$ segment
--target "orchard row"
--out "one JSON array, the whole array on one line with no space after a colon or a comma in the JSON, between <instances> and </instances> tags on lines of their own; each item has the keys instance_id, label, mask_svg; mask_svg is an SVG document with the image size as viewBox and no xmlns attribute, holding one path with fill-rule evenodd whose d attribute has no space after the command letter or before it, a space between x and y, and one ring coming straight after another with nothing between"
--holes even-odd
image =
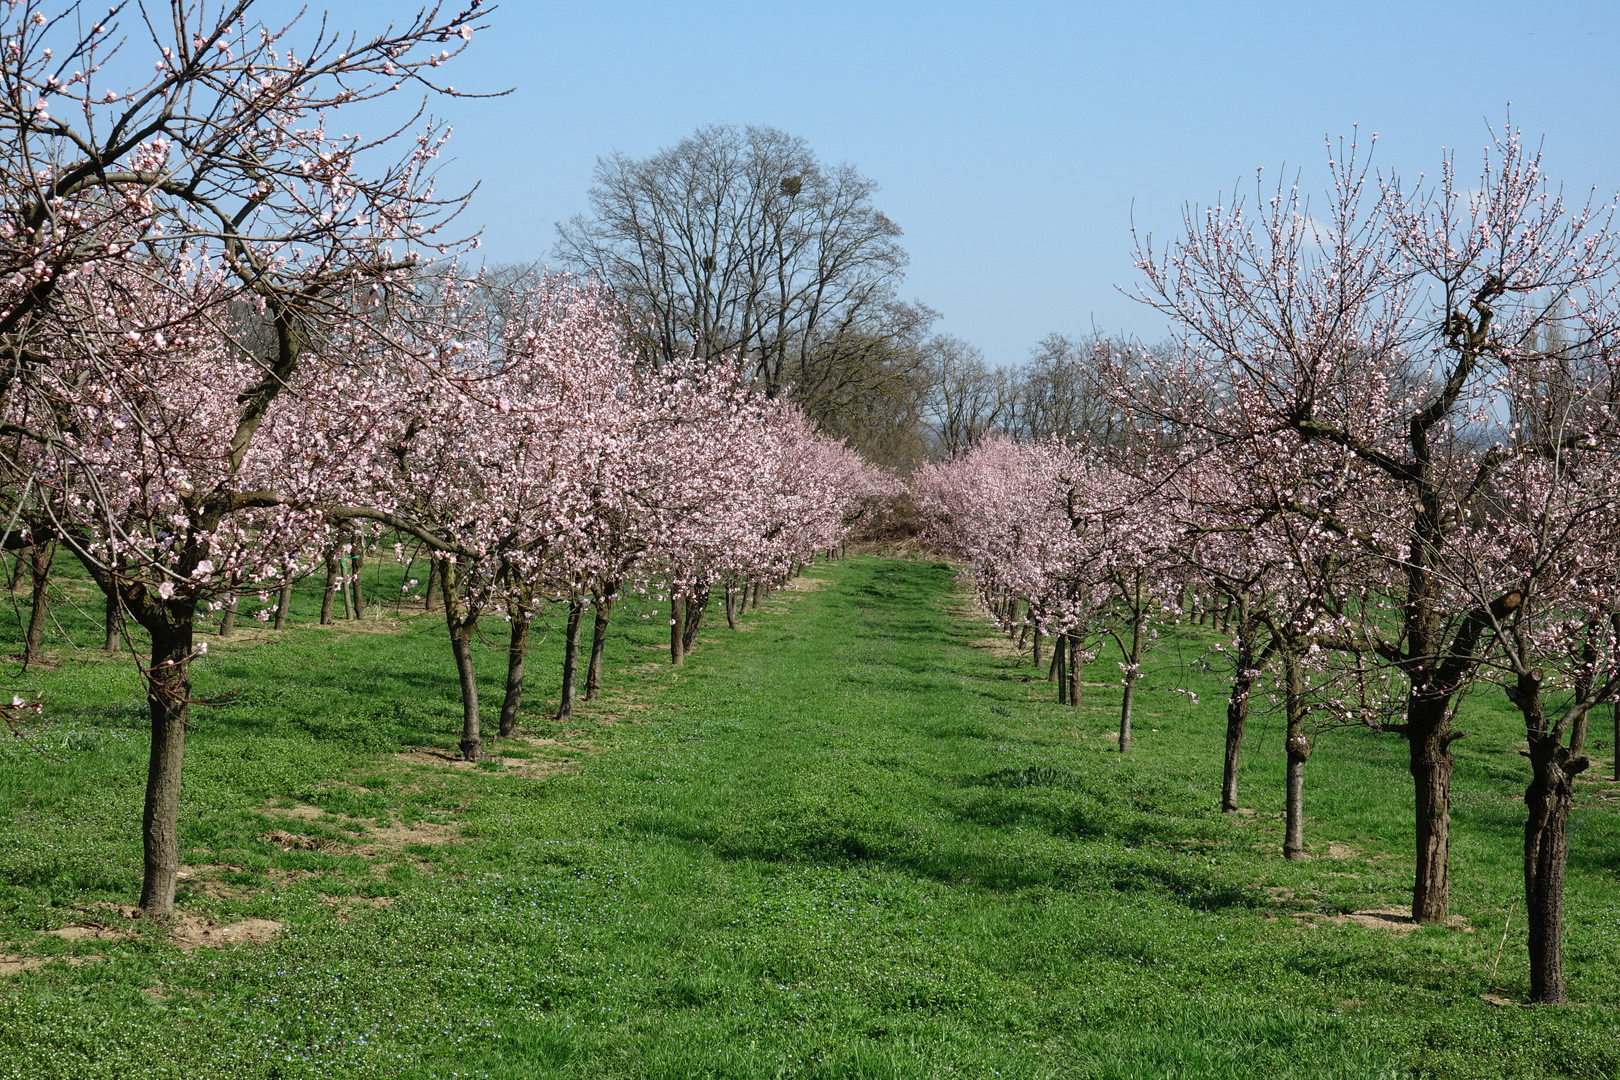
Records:
<instances>
[{"instance_id":1,"label":"orchard row","mask_svg":"<svg viewBox=\"0 0 1620 1080\"><path fill-rule=\"evenodd\" d=\"M445 616L463 695L462 754L484 755L470 643L481 618L510 620L512 671L501 731L516 723L529 621L551 604L569 610L564 713L571 709L584 613L604 625L616 600L631 590L669 599L677 662L714 590L780 582L795 565L833 547L885 480L783 399L754 394L745 358L660 356L646 349L646 331L603 287L559 276L465 272L459 259L477 240L447 232L467 200L438 193L433 172L448 129L405 116L376 139L337 127L383 118L387 95L400 88L460 97L439 75L479 29L478 0L453 15L435 4L369 38L321 24L278 28L248 21L248 2L168 5L158 18L137 4L93 25L30 0L0 3L0 115L0 475L7 547L70 552L108 597L108 626L141 627L151 647L142 665L151 720L141 907L154 917L170 914L180 861L176 827L198 622L254 593L284 608L288 583L327 569L330 590L343 584L331 566L384 536L431 552L431 586ZM14 698L7 721L17 727L31 704Z\"/></svg>"},{"instance_id":2,"label":"orchard row","mask_svg":"<svg viewBox=\"0 0 1620 1080\"><path fill-rule=\"evenodd\" d=\"M1451 782L1458 707L1471 687L1496 685L1523 718L1527 760L1525 874L1533 998L1546 1003L1565 999L1560 943L1568 822L1593 710L1620 690L1620 252L1615 200L1568 206L1514 130L1501 132L1474 186L1460 184L1448 157L1435 183L1374 173L1355 145L1332 147L1328 195L1315 207L1287 185L1186 214L1184 230L1167 248L1139 247L1140 298L1167 316L1175 338L1161 349L1099 350L1090 362L1115 438L1020 444L994 439L919 475L913 489L941 544L961 555L1001 618L1053 638L1066 655L1083 658L1104 633L1120 642L1125 692L1119 750L1129 751L1132 690L1155 623L1200 611L1199 597L1217 597L1232 638L1224 808L1236 810L1236 765L1251 694L1269 688L1287 709L1288 856L1303 853L1301 794L1312 729L1328 723L1361 724L1406 740L1414 784L1414 920L1446 919ZM1078 700L1077 661L1059 693Z\"/></svg>"}]
</instances>

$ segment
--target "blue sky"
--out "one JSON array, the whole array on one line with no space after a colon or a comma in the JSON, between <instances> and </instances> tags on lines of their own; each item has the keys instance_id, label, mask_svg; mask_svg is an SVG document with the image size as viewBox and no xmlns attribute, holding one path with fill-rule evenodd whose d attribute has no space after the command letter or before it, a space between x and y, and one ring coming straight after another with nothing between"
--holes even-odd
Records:
<instances>
[{"instance_id":1,"label":"blue sky","mask_svg":"<svg viewBox=\"0 0 1620 1080\"><path fill-rule=\"evenodd\" d=\"M848 161L882 185L876 203L903 227L911 264L903 292L943 312L938 327L977 344L994 363L1016 362L1046 332L1100 329L1158 338L1162 323L1117 291L1132 284L1130 222L1161 237L1175 230L1184 203L1215 201L1238 185L1251 192L1255 167L1304 169L1303 190L1321 190L1325 134L1378 132L1376 163L1407 176L1436 171L1441 146L1455 147L1465 177L1511 101L1514 122L1545 142L1547 170L1572 192L1620 189L1620 18L1613 5L1593 3L1071 3L596 3L564 5L505 0L448 78L461 89L515 89L499 100L448 103L455 130L446 184L482 182L471 216L485 225L485 254L501 262L550 256L555 223L583 209L595 159L614 150L643 157L711 122L766 123L805 137L823 160ZM403 10L399 3L353 0L331 6L336 23L372 30ZM270 0L264 15L291 5Z\"/></svg>"}]
</instances>

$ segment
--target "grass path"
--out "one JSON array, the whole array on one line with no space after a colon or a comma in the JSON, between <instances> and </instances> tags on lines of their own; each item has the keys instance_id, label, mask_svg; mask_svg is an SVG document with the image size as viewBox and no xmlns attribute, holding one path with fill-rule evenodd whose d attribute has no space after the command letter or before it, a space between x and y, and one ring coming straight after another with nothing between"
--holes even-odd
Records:
<instances>
[{"instance_id":1,"label":"grass path","mask_svg":"<svg viewBox=\"0 0 1620 1080\"><path fill-rule=\"evenodd\" d=\"M630 691L563 732L539 721L496 771L455 769L400 744L448 744L439 642L426 628L347 641L297 636L198 674L213 690L242 689L188 758L186 841L195 873L182 906L230 926L254 917L286 926L269 944L182 953L154 927L116 941L42 935L86 922L94 904L128 903L133 749L111 740L65 762L0 768L0 922L13 955L103 956L91 963L49 965L0 981L0 1077L500 1077L1593 1077L1620 1074L1620 896L1612 863L1617 815L1591 797L1571 874L1571 1008L1550 1011L1491 1006L1481 996L1522 997L1522 938L1511 935L1496 984L1487 979L1515 869L1512 751L1487 747L1501 718L1482 712L1458 779L1457 928L1371 929L1345 916L1404 902L1408 781L1391 744L1352 732L1324 741L1311 765L1312 861L1287 865L1277 855L1281 773L1270 743L1254 751L1243 779L1257 813L1234 824L1217 813L1219 681L1183 666L1161 668L1142 695L1141 746L1126 760L1107 748L1117 691L1093 686L1084 709L1066 709L966 611L945 565L861 558L822 569L730 634L721 622L678 674L656 664L656 621L624 627L613 646ZM1199 654L1192 634L1163 643L1160 665ZM88 728L117 712L115 687Z\"/></svg>"}]
</instances>

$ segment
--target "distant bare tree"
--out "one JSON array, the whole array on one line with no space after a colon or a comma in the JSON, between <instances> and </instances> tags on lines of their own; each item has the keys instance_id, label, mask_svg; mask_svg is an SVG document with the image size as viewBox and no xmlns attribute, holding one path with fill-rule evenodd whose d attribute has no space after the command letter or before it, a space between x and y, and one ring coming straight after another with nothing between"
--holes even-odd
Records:
<instances>
[{"instance_id":1,"label":"distant bare tree","mask_svg":"<svg viewBox=\"0 0 1620 1080\"><path fill-rule=\"evenodd\" d=\"M892 381L895 358L905 356L933 314L921 306L902 304L894 294L908 258L898 243L901 229L871 204L876 185L847 163L824 168L804 140L768 126L711 125L641 161L618 153L598 160L587 213L558 225L557 255L611 284L644 329L647 353L657 363L697 350L704 357L741 356L771 396L789 388L814 414L819 400L834 402Z\"/></svg>"},{"instance_id":2,"label":"distant bare tree","mask_svg":"<svg viewBox=\"0 0 1620 1080\"><path fill-rule=\"evenodd\" d=\"M989 431L1005 429L1012 415L1020 384L1018 376L1008 370L987 365L979 349L954 336L936 334L924 347L932 382L927 399L924 420L938 454L946 459L959 456Z\"/></svg>"},{"instance_id":3,"label":"distant bare tree","mask_svg":"<svg viewBox=\"0 0 1620 1080\"><path fill-rule=\"evenodd\" d=\"M1099 393L1096 360L1098 348L1120 353L1126 346L1097 334L1086 337L1051 332L1030 350L1030 359L1020 373L1019 391L1008 425L1015 435L1039 441L1055 436L1066 439L1085 438L1104 443L1113 442L1114 426L1111 410Z\"/></svg>"}]
</instances>

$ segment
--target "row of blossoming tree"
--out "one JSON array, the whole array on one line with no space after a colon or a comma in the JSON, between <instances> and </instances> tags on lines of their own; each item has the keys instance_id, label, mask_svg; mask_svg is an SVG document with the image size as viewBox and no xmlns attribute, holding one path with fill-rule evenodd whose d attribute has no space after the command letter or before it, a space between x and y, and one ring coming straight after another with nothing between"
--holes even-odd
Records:
<instances>
[{"instance_id":1,"label":"row of blossoming tree","mask_svg":"<svg viewBox=\"0 0 1620 1080\"><path fill-rule=\"evenodd\" d=\"M1620 579L1613 553L1620 538L1620 255L1612 202L1569 205L1543 175L1539 158L1512 129L1495 138L1477 183L1461 185L1447 156L1438 180L1411 185L1373 171L1354 144L1330 146L1331 186L1323 205L1310 208L1295 186L1259 187L1256 201L1187 211L1182 231L1166 248L1138 247L1142 299L1169 318L1172 346L1096 356L1097 381L1128 433L1109 444L983 442L956 460L921 472L913 488L939 543L960 556L1007 627L1051 636L1079 657L1106 631L1119 639L1126 691L1119 750L1128 750L1131 691L1141 666L1142 623L1196 616L1202 596L1223 595L1231 675L1222 808L1237 809L1237 764L1251 693L1268 687L1286 710L1287 856L1303 856L1302 784L1313 731L1329 721L1365 725L1407 741L1414 788L1414 920L1433 923L1447 918L1449 805L1460 705L1471 688L1495 684L1522 716L1528 756L1524 864L1533 999L1564 1000L1560 936L1568 821L1592 711L1620 690ZM1078 682L1058 693L1077 701Z\"/></svg>"},{"instance_id":2,"label":"row of blossoming tree","mask_svg":"<svg viewBox=\"0 0 1620 1080\"><path fill-rule=\"evenodd\" d=\"M757 398L728 364L638 363L622 308L592 283L534 273L495 284L457 269L456 253L473 245L448 232L467 200L437 194L433 168L447 129L419 116L377 138L337 132L339 116L381 117L376 100L407 86L458 97L437 75L479 30L480 0L453 14L435 4L371 37L264 25L248 17L251 0L123 3L99 19L75 4L54 11L33 0L0 1L0 473L9 548L57 544L74 555L109 598L109 626L126 617L150 638L143 668L151 717L141 908L152 916L171 913L179 863L177 819L198 616L254 593L286 610L287 583L328 565L333 547L384 532L429 549L464 699L461 752L471 760L484 754L471 645L478 619L495 612L513 627L502 734L516 725L530 620L553 604L569 613L562 713L572 710L584 612L597 619L586 692L599 685L603 632L615 600L629 589L671 599L673 659L679 662L715 587L733 601L748 582L779 583L795 565L833 547L883 481L846 448L819 435L793 405ZM5 719L14 729L28 703L16 701Z\"/></svg>"}]
</instances>

